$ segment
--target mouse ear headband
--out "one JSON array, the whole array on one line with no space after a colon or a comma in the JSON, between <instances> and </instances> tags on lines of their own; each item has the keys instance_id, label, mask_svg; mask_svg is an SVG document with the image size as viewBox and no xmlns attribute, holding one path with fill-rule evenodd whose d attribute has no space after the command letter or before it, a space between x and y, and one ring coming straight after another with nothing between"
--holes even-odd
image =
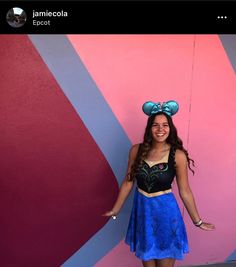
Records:
<instances>
[{"instance_id":1,"label":"mouse ear headband","mask_svg":"<svg viewBox=\"0 0 236 267\"><path fill-rule=\"evenodd\" d=\"M171 101L163 102L163 104L162 104L159 102L155 103L151 101L148 101L143 104L142 109L145 114L149 116L153 115L154 114L158 114L156 113L162 112L168 115L168 116L172 116L178 112L179 106L177 102L173 100L169 100Z\"/></svg>"}]
</instances>

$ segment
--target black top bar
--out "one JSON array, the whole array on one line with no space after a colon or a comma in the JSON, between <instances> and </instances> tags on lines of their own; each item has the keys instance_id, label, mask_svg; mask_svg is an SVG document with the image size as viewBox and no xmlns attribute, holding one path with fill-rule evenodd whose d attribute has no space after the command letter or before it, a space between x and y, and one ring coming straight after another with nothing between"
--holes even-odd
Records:
<instances>
[{"instance_id":1,"label":"black top bar","mask_svg":"<svg viewBox=\"0 0 236 267\"><path fill-rule=\"evenodd\" d=\"M46 1L8 1L0 2L0 33L21 34L106 34L231 34L236 33L236 1L100 1ZM9 11L16 7L21 8L26 16L24 25L20 27L12 25L7 22L6 16L11 17L12 15Z\"/></svg>"}]
</instances>

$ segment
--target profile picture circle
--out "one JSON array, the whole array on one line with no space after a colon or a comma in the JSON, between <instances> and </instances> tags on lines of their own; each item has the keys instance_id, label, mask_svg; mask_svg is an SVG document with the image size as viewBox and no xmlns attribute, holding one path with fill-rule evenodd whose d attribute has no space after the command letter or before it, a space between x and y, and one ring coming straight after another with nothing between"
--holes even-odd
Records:
<instances>
[{"instance_id":1,"label":"profile picture circle","mask_svg":"<svg viewBox=\"0 0 236 267\"><path fill-rule=\"evenodd\" d=\"M9 25L15 28L17 28L22 27L25 23L27 19L27 18L26 14L24 10L18 7L14 7L9 10L6 15L6 20Z\"/></svg>"}]
</instances>

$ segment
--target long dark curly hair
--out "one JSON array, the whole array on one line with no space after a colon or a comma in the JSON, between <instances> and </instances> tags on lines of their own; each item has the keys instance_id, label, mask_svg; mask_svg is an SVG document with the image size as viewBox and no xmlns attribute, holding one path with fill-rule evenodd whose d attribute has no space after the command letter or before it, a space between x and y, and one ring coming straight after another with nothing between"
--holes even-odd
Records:
<instances>
[{"instance_id":1,"label":"long dark curly hair","mask_svg":"<svg viewBox=\"0 0 236 267\"><path fill-rule=\"evenodd\" d=\"M167 119L169 126L170 130L168 138L166 140L167 143L171 145L172 149L173 156L175 155L175 151L178 149L182 150L185 154L187 158L188 166L188 167L192 172L194 175L194 171L191 167L191 163L193 167L194 165L194 160L191 159L188 154L188 151L184 148L182 140L178 137L177 130L175 126L171 117L166 114L162 112L158 113L150 116L148 119L144 135L143 141L144 142L139 145L139 147L136 158L132 166L131 167L131 171L128 173L127 178L128 181L134 181L135 179L136 174L147 156L152 146L152 133L151 129L156 116L160 115L164 115ZM176 168L176 164L174 161L175 166Z\"/></svg>"}]
</instances>

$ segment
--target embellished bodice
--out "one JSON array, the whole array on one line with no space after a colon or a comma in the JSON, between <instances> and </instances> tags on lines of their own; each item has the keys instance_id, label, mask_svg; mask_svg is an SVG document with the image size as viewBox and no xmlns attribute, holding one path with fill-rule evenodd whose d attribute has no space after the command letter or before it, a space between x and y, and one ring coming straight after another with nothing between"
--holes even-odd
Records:
<instances>
[{"instance_id":1,"label":"embellished bodice","mask_svg":"<svg viewBox=\"0 0 236 267\"><path fill-rule=\"evenodd\" d=\"M148 166L150 165L145 161L144 160L140 169L136 175L137 185L140 189L148 193L153 193L170 189L176 173L174 165L174 153L172 148L171 147L168 158L168 162L158 163L152 166Z\"/></svg>"}]
</instances>

